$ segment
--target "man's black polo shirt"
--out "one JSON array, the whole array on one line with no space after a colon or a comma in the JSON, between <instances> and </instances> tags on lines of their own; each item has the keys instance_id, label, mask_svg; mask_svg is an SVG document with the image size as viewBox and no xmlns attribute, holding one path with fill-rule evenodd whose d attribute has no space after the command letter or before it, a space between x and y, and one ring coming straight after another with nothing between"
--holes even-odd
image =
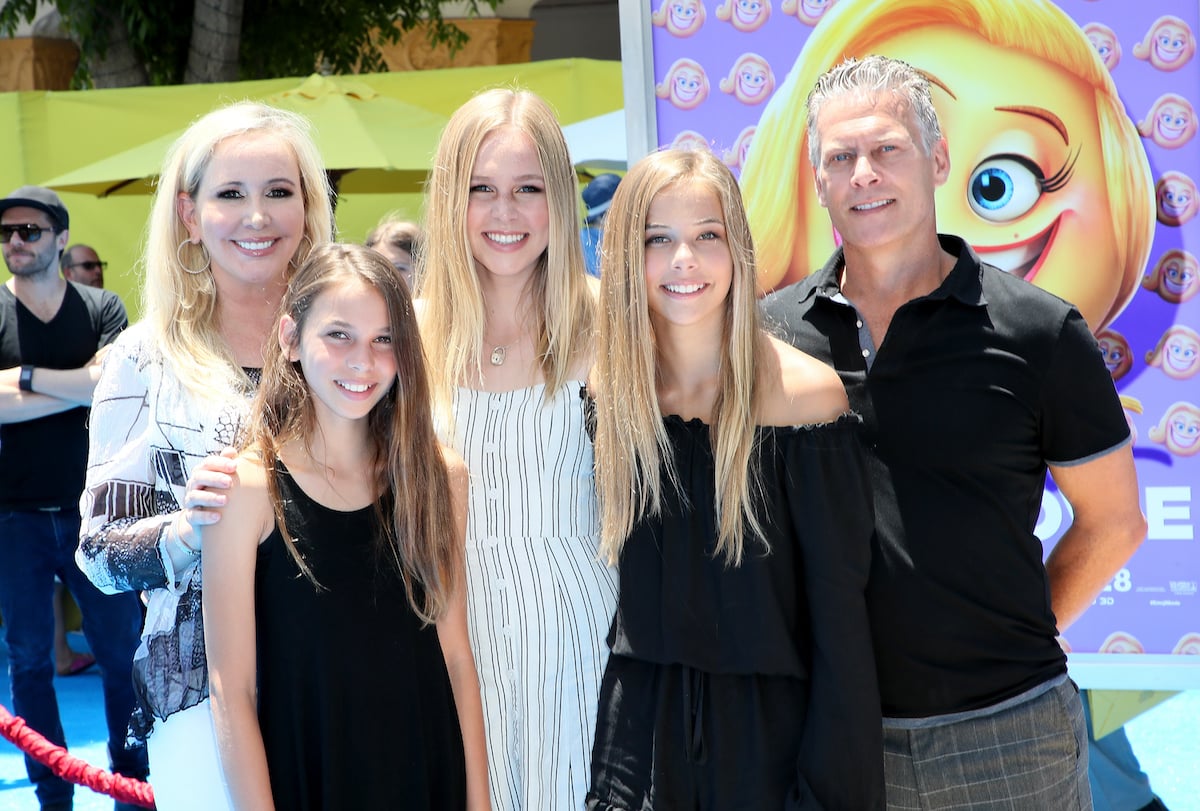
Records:
<instances>
[{"instance_id":1,"label":"man's black polo shirt","mask_svg":"<svg viewBox=\"0 0 1200 811\"><path fill-rule=\"evenodd\" d=\"M942 247L959 259L939 289L898 309L868 371L857 312L841 299L837 281L843 259L840 249L820 272L767 298L762 306L768 321L784 339L838 369L853 409L862 415L875 499L877 535L868 598L885 717L926 717L981 708L1021 693L1065 671L1065 657L1057 643L1041 544L1032 532L1039 514L1048 462L1061 466L1085 462L1126 444L1130 430L1095 341L1078 311L1058 298L982 262L959 237L940 236Z\"/></svg>"}]
</instances>

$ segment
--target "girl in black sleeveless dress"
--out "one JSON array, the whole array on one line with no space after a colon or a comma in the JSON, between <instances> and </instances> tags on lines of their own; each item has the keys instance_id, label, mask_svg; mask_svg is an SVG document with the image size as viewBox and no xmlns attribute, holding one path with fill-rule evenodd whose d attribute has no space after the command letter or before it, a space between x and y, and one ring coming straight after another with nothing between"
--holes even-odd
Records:
<instances>
[{"instance_id":1,"label":"girl in black sleeveless dress","mask_svg":"<svg viewBox=\"0 0 1200 811\"><path fill-rule=\"evenodd\" d=\"M488 801L482 711L467 635L462 550L465 529L466 475L462 461L436 443L420 344L405 283L390 262L368 249L343 244L318 247L292 279L283 301L278 352L269 353L222 521L205 530L204 609L214 720L224 773L235 808L487 809Z\"/></svg>"}]
</instances>

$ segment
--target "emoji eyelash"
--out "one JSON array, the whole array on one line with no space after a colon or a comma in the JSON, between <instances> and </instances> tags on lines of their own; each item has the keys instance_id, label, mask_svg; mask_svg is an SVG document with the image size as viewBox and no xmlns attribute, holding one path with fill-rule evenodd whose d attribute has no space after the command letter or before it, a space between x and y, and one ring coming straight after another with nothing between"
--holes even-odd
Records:
<instances>
[{"instance_id":1,"label":"emoji eyelash","mask_svg":"<svg viewBox=\"0 0 1200 811\"><path fill-rule=\"evenodd\" d=\"M1071 180L1077 160L1079 156L1080 149L1077 148L1073 154L1069 156L1067 160L1059 170L1049 177L1039 181L1039 187L1043 193L1051 193L1059 191Z\"/></svg>"}]
</instances>

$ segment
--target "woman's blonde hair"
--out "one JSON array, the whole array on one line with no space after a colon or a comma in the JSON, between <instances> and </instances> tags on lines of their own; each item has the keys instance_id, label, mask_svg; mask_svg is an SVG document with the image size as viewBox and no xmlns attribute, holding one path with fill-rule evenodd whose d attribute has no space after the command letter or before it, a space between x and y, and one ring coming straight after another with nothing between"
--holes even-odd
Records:
<instances>
[{"instance_id":1,"label":"woman's blonde hair","mask_svg":"<svg viewBox=\"0 0 1200 811\"><path fill-rule=\"evenodd\" d=\"M216 286L210 271L193 272L210 261L206 247L188 241L189 234L177 211L178 196L183 192L194 199L218 145L227 139L250 133L267 133L285 142L297 161L305 210L303 238L285 273L304 261L314 246L331 240L333 229L331 191L319 152L311 139L309 123L302 116L255 102L238 102L209 113L190 125L168 151L153 200L144 255L143 317L176 376L191 394L205 399L213 393L249 388L250 383L218 331Z\"/></svg>"},{"instance_id":2,"label":"woman's blonde hair","mask_svg":"<svg viewBox=\"0 0 1200 811\"><path fill-rule=\"evenodd\" d=\"M716 470L713 506L718 522L717 550L734 566L743 560L746 531L766 542L755 508L758 486L756 415L759 397L756 371L766 350L758 316L754 248L737 185L729 168L707 149L675 150L656 152L636 163L617 188L604 230L598 339L594 377L596 401L595 456L597 490L601 520L601 550L611 564L617 560L623 544L637 521L660 513L662 487L679 485L658 399L656 386L657 348L648 308L645 274L646 220L653 198L668 187L691 186L710 191L719 199L733 265L732 284L725 305L718 391L709 423Z\"/></svg>"},{"instance_id":3,"label":"woman's blonde hair","mask_svg":"<svg viewBox=\"0 0 1200 811\"><path fill-rule=\"evenodd\" d=\"M820 75L848 57L872 54L878 44L902 32L940 24L954 25L975 33L995 45L1031 54L1076 76L1094 91L1105 175L1110 189L1113 234L1123 281L1104 322L1110 322L1130 299L1149 254L1154 228L1153 182L1144 147L1124 108L1114 82L1089 41L1065 12L1047 0L938 0L865 0L834 5L811 34L786 79L779 87L760 119L741 180L749 218L756 233L763 237L758 256L765 289L772 289L780 280L795 281L820 268L834 247L827 217L817 211L810 170L804 163L809 153L805 99Z\"/></svg>"},{"instance_id":4,"label":"woman's blonde hair","mask_svg":"<svg viewBox=\"0 0 1200 811\"><path fill-rule=\"evenodd\" d=\"M475 96L455 112L444 130L426 188L426 228L428 243L437 249L424 251L417 268L417 293L422 302L422 326L434 378L435 411L448 427L454 388L482 375L481 355L485 320L483 295L469 243L466 222L470 180L481 145L490 134L507 126L526 134L535 146L544 178L549 217L548 247L539 261L533 278L531 296L536 351L549 395L560 390L573 367L590 352L595 306L587 284L579 232L581 225L577 179L560 125L546 102L529 91L490 89Z\"/></svg>"},{"instance_id":5,"label":"woman's blonde hair","mask_svg":"<svg viewBox=\"0 0 1200 811\"><path fill-rule=\"evenodd\" d=\"M314 249L290 281L280 310L296 323L289 348L299 347L311 307L324 292L338 285L359 284L379 292L386 306L397 375L392 387L368 414L370 457L364 463L375 472L381 535L374 540L378 557L391 560L403 581L410 606L426 622L434 622L445 612L458 585L459 571L455 518L448 474L432 422L427 367L408 289L403 277L384 256L364 246L326 243ZM275 469L280 450L291 441L308 445L317 426L314 400L301 367L278 342L271 342L248 424L245 443L258 453L267 473L267 482L278 525L293 559L309 578L316 582L285 522Z\"/></svg>"}]
</instances>

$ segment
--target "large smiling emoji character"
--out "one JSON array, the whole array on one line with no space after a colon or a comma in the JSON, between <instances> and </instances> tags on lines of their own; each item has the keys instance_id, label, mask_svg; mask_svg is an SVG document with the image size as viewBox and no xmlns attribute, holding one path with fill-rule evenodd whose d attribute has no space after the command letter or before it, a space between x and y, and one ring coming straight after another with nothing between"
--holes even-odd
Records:
<instances>
[{"instance_id":1,"label":"large smiling emoji character","mask_svg":"<svg viewBox=\"0 0 1200 811\"><path fill-rule=\"evenodd\" d=\"M1183 67L1194 56L1196 49L1196 39L1187 23L1181 18L1166 14L1154 21L1142 41L1134 45L1133 53L1136 58L1148 61L1158 70L1167 71L1176 71Z\"/></svg>"},{"instance_id":2,"label":"large smiling emoji character","mask_svg":"<svg viewBox=\"0 0 1200 811\"><path fill-rule=\"evenodd\" d=\"M818 75L847 57L878 53L905 60L928 76L950 154L950 177L936 192L939 231L962 235L986 261L1076 304L1095 332L1112 322L1132 298L1149 254L1154 228L1153 180L1144 147L1123 106L1112 79L1091 42L1062 10L1046 0L841 0L811 33L795 64L764 110L741 182L756 243L763 290L796 281L822 266L838 242L817 197L808 157L805 100Z\"/></svg>"}]
</instances>

